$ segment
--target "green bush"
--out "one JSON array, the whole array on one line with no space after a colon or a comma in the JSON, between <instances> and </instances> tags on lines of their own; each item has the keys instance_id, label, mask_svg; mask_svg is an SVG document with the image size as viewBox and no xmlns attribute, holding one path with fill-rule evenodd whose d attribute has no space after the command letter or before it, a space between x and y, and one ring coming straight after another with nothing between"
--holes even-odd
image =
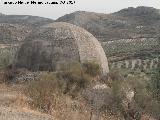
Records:
<instances>
[{"instance_id":1,"label":"green bush","mask_svg":"<svg viewBox=\"0 0 160 120\"><path fill-rule=\"evenodd\" d=\"M73 97L76 97L79 92L86 87L91 80L92 79L89 75L84 72L81 64L79 63L72 63L72 65L70 64L64 67L63 67L62 71L57 73L58 78L66 82L66 88L64 92L66 94L68 93L69 94Z\"/></svg>"},{"instance_id":2,"label":"green bush","mask_svg":"<svg viewBox=\"0 0 160 120\"><path fill-rule=\"evenodd\" d=\"M100 67L97 63L92 61L93 62L85 62L82 64L84 72L94 77L100 74Z\"/></svg>"},{"instance_id":3,"label":"green bush","mask_svg":"<svg viewBox=\"0 0 160 120\"><path fill-rule=\"evenodd\" d=\"M14 69L14 70L10 68L6 68L1 70L0 71L0 83L7 83L7 84L12 82L12 81L15 77L16 76L18 71Z\"/></svg>"},{"instance_id":4,"label":"green bush","mask_svg":"<svg viewBox=\"0 0 160 120\"><path fill-rule=\"evenodd\" d=\"M157 68L154 72L153 70L152 77L152 79L150 83L152 84L150 84L151 86L151 90L154 98L156 98L160 103L160 58L159 56L158 66L157 64Z\"/></svg>"},{"instance_id":5,"label":"green bush","mask_svg":"<svg viewBox=\"0 0 160 120\"><path fill-rule=\"evenodd\" d=\"M12 64L14 60L15 55L18 48L16 47L13 48L9 47L7 48L0 48L0 68L4 68L7 67L7 66Z\"/></svg>"},{"instance_id":6,"label":"green bush","mask_svg":"<svg viewBox=\"0 0 160 120\"><path fill-rule=\"evenodd\" d=\"M122 69L120 70L110 70L109 77L110 81L111 81L109 85L112 89L112 93L111 95L113 99L112 100L112 104L109 106L111 110L115 113L119 111L126 119L132 119L129 117L134 117L138 120L139 120L141 116L141 112L148 114L155 118L159 118L160 104L160 102L156 100L153 96L153 92L148 88L151 88L153 84L151 84L151 74L146 74L143 72L138 71L140 70L133 70L135 71ZM128 88L134 91L135 93L133 101L129 109L124 108L123 104L123 100L125 100L125 93Z\"/></svg>"}]
</instances>

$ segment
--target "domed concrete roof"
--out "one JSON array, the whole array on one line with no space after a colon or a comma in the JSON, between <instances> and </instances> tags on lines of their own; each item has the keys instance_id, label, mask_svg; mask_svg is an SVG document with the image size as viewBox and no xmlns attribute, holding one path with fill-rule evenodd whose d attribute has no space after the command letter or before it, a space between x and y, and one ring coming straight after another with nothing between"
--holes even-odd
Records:
<instances>
[{"instance_id":1,"label":"domed concrete roof","mask_svg":"<svg viewBox=\"0 0 160 120\"><path fill-rule=\"evenodd\" d=\"M82 28L79 27L68 23L60 22L56 22L41 27L34 31L26 38L24 43L22 45L17 55L16 62L16 66L22 68L26 68L30 70L54 70L56 69L56 65L61 62L73 62L77 61L82 63L88 61L92 61L97 62L100 66L103 74L104 73L105 74L109 72L108 64L106 56L103 49L98 41L93 35Z\"/></svg>"}]
</instances>

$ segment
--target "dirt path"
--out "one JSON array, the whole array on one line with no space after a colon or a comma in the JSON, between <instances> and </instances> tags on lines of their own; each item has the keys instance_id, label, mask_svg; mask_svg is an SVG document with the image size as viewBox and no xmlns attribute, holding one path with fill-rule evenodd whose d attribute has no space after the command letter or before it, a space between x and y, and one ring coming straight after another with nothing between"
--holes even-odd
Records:
<instances>
[{"instance_id":1,"label":"dirt path","mask_svg":"<svg viewBox=\"0 0 160 120\"><path fill-rule=\"evenodd\" d=\"M0 120L53 120L52 118L46 115L45 115L38 113L25 110L24 111L11 108L12 107L0 107Z\"/></svg>"},{"instance_id":2,"label":"dirt path","mask_svg":"<svg viewBox=\"0 0 160 120\"><path fill-rule=\"evenodd\" d=\"M0 85L0 120L54 120L56 119L52 119L54 118L50 116L36 111L31 110L27 108L18 106L18 103L16 106L16 101L19 94L19 93L16 88L16 86L9 87L4 85Z\"/></svg>"}]
</instances>

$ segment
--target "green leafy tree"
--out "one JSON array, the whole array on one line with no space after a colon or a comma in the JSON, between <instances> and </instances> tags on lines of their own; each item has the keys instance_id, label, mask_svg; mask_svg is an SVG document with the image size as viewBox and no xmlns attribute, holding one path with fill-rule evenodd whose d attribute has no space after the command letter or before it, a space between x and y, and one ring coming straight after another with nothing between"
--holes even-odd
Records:
<instances>
[{"instance_id":1,"label":"green leafy tree","mask_svg":"<svg viewBox=\"0 0 160 120\"><path fill-rule=\"evenodd\" d=\"M152 81L152 85L153 89L152 87L153 91L153 95L156 99L160 101L160 54L158 57L158 63L156 71L153 73ZM160 47L160 38L159 36L158 43L158 47Z\"/></svg>"}]
</instances>

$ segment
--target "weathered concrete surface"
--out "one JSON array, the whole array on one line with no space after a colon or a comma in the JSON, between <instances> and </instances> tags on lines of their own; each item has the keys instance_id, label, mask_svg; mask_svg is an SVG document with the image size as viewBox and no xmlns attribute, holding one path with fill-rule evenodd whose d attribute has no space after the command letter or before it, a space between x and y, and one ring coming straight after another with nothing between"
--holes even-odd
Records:
<instances>
[{"instance_id":1,"label":"weathered concrete surface","mask_svg":"<svg viewBox=\"0 0 160 120\"><path fill-rule=\"evenodd\" d=\"M57 66L57 64L61 63L72 62L77 61L82 63L88 61L92 61L96 62L100 65L103 74L107 74L109 72L108 63L106 56L103 49L97 39L91 34L82 28L79 27L68 23L60 22L57 22L43 26L36 30L30 35L25 39L25 42L21 47L17 55L17 59L16 64L17 67L22 67L27 68L31 70L55 70Z\"/></svg>"}]
</instances>

